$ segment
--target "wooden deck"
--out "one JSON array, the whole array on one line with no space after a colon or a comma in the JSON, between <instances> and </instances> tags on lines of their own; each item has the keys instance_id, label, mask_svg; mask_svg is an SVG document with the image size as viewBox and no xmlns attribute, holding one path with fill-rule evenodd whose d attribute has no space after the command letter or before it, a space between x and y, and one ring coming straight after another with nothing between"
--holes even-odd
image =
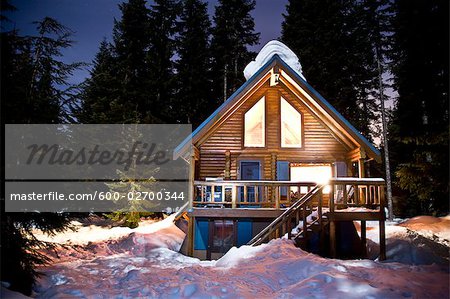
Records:
<instances>
[{"instance_id":1,"label":"wooden deck","mask_svg":"<svg viewBox=\"0 0 450 299\"><path fill-rule=\"evenodd\" d=\"M193 225L195 217L218 218L265 218L274 219L271 223L251 240L248 244L256 245L287 234L289 238L300 244L305 243L308 238L312 228L322 230L326 228L329 235L330 253L331 257L336 257L336 224L341 221L361 221L361 243L364 249L366 245L366 221L379 221L380 229L380 260L385 259L385 211L385 197L384 193L385 183L383 179L375 178L333 178L326 184L321 185L311 182L273 181L238 181L234 180L194 181L194 194L189 215L192 219L188 229L188 237L192 240L194 229ZM301 228L298 233L294 234L292 229L297 226ZM308 216L314 212L315 216L308 221Z\"/></svg>"}]
</instances>

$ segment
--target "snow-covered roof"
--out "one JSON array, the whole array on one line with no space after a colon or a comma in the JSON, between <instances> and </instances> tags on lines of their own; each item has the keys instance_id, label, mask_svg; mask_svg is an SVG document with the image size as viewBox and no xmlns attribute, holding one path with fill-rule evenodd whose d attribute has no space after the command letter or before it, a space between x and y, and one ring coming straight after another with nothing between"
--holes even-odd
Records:
<instances>
[{"instance_id":1,"label":"snow-covered roof","mask_svg":"<svg viewBox=\"0 0 450 299\"><path fill-rule=\"evenodd\" d=\"M252 61L245 67L244 71L244 75L247 81L250 78L260 69L275 55L277 55L288 65L302 78L306 80L302 72L302 67L298 57L291 49L281 42L276 40L272 40L267 43L260 51L256 57L254 61Z\"/></svg>"}]
</instances>

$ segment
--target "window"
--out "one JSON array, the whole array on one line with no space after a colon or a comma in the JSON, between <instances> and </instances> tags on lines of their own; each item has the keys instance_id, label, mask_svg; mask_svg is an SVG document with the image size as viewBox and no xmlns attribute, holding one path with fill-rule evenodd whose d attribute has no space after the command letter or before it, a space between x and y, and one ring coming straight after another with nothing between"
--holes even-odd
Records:
<instances>
[{"instance_id":1,"label":"window","mask_svg":"<svg viewBox=\"0 0 450 299\"><path fill-rule=\"evenodd\" d=\"M331 179L332 175L332 169L330 164L303 164L291 163L290 167L290 171L291 181L295 181L314 182L320 184L325 184ZM298 188L294 187L292 188L296 188L295 192L296 191L300 191L300 194L306 194L307 192L306 187L301 187L300 190L297 190ZM328 186L324 188L323 193L327 194L330 192L330 188Z\"/></svg>"},{"instance_id":2,"label":"window","mask_svg":"<svg viewBox=\"0 0 450 299\"><path fill-rule=\"evenodd\" d=\"M283 98L281 98L281 147L297 148L302 146L302 140L301 136L302 132L302 118L301 120L302 115L291 105Z\"/></svg>"},{"instance_id":3,"label":"window","mask_svg":"<svg viewBox=\"0 0 450 299\"><path fill-rule=\"evenodd\" d=\"M249 147L265 147L265 98L263 97L251 108L245 113L244 120L244 146Z\"/></svg>"},{"instance_id":4,"label":"window","mask_svg":"<svg viewBox=\"0 0 450 299\"><path fill-rule=\"evenodd\" d=\"M212 242L211 251L213 252L226 253L234 244L234 224L232 220L213 220L213 229Z\"/></svg>"}]
</instances>

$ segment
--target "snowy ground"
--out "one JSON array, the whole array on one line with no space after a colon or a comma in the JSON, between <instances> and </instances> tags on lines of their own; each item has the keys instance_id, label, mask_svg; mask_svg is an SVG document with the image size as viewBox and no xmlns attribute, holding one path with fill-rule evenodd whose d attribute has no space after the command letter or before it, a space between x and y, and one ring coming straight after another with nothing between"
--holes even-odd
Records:
<instances>
[{"instance_id":1,"label":"snowy ground","mask_svg":"<svg viewBox=\"0 0 450 299\"><path fill-rule=\"evenodd\" d=\"M341 260L325 259L298 249L288 240L279 239L257 247L244 246L230 250L226 255L217 261L201 261L181 255L177 252L184 237L183 232L173 225L170 218L156 223L147 222L138 229L110 228L95 226L80 226L78 233L68 233L55 236L52 241L75 245L71 248L61 248L58 253L60 257L53 265L40 269L44 274L36 286L34 297L43 298L252 298L256 296L262 298L449 298L449 286L448 247L450 232L450 217L438 218L421 216L399 224L389 223L387 227L388 261L382 263L370 260ZM370 255L375 256L377 252L378 230L376 223L369 223L368 232Z\"/></svg>"}]
</instances>

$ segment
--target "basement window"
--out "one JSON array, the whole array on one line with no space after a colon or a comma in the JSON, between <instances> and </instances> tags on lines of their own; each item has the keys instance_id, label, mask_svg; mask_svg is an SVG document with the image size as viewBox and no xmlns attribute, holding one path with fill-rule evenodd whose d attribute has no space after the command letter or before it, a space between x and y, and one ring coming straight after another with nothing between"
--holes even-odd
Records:
<instances>
[{"instance_id":1,"label":"basement window","mask_svg":"<svg viewBox=\"0 0 450 299\"><path fill-rule=\"evenodd\" d=\"M289 148L300 148L302 145L302 115L290 104L283 98L281 98L281 146Z\"/></svg>"},{"instance_id":2,"label":"basement window","mask_svg":"<svg viewBox=\"0 0 450 299\"><path fill-rule=\"evenodd\" d=\"M263 96L256 104L245 113L244 120L244 147L265 147L265 99Z\"/></svg>"}]
</instances>

